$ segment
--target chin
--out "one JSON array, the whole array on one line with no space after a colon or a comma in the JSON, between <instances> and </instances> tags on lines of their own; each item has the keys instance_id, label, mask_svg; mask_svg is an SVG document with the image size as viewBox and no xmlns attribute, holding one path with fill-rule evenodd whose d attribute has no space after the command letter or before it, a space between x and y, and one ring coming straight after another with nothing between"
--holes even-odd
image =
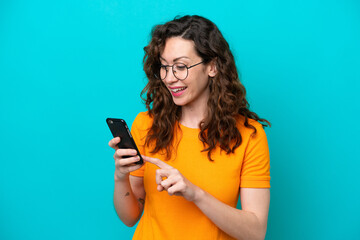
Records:
<instances>
[{"instance_id":1,"label":"chin","mask_svg":"<svg viewBox=\"0 0 360 240\"><path fill-rule=\"evenodd\" d=\"M174 104L178 106L182 106L186 105L186 101L178 99L174 99L173 97L173 100Z\"/></svg>"}]
</instances>

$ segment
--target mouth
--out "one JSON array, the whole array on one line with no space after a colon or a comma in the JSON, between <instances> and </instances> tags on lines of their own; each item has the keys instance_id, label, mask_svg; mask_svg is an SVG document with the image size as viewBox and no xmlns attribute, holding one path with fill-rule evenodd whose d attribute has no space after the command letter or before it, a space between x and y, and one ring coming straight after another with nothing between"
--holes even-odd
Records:
<instances>
[{"instance_id":1,"label":"mouth","mask_svg":"<svg viewBox=\"0 0 360 240\"><path fill-rule=\"evenodd\" d=\"M173 96L177 97L178 96L182 95L187 88L188 87L172 87L170 88L169 86L169 89Z\"/></svg>"},{"instance_id":2,"label":"mouth","mask_svg":"<svg viewBox=\"0 0 360 240\"><path fill-rule=\"evenodd\" d=\"M178 88L170 88L170 91L176 93L184 90L188 87L182 87Z\"/></svg>"}]
</instances>

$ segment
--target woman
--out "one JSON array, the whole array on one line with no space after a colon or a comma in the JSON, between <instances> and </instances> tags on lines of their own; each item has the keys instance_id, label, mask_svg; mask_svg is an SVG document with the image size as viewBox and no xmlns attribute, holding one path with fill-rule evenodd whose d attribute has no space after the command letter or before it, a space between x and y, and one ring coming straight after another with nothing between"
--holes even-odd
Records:
<instances>
[{"instance_id":1,"label":"woman","mask_svg":"<svg viewBox=\"0 0 360 240\"><path fill-rule=\"evenodd\" d=\"M148 111L138 115L132 126L132 134L145 161L143 166L133 164L139 160L134 149L118 149L119 138L112 139L109 144L115 150L115 178L114 205L120 219L128 226L133 226L142 217L132 239L264 239L266 231L270 197L269 154L266 136L261 123L270 123L264 119L260 119L255 113L250 111L245 95L245 89L239 80L233 56L226 41L218 29L211 21L199 16L185 16L153 28L151 42L145 48L144 69L149 81L142 92ZM240 194L242 210L235 209Z\"/></svg>"}]
</instances>

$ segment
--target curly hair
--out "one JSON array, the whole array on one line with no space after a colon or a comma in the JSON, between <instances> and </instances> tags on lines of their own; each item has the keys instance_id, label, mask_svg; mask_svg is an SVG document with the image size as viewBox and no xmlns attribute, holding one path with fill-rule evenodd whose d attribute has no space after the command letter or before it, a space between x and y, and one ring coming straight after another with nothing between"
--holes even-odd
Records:
<instances>
[{"instance_id":1,"label":"curly hair","mask_svg":"<svg viewBox=\"0 0 360 240\"><path fill-rule=\"evenodd\" d=\"M146 145L150 147L150 143L155 143L151 153L156 153L165 149L168 160L171 156L171 152L173 147L175 128L179 127L178 122L181 117L181 107L174 104L170 93L162 81L159 77L159 71L161 64L160 59L160 55L164 49L166 40L172 37L180 37L187 40L192 40L195 44L195 51L203 60L205 64L214 61L217 71L215 77L209 77L210 96L207 105L207 113L206 118L201 121L199 125L200 130L199 139L203 142L204 148L202 151L207 151L208 158L212 162L211 153L218 146L228 154L234 153L235 149L241 145L242 141L242 137L236 125L237 120L239 116L244 116L244 126L254 130L252 136L256 135L256 128L248 122L249 118L257 121L261 123L263 127L270 126L270 122L264 119L259 118L257 114L249 110L249 104L245 97L246 93L244 86L241 84L233 56L231 52L228 44L215 24L206 18L195 15L191 16L187 15L173 20L164 24L155 26L152 30L150 43L144 48L145 54L143 60L144 70L148 79L148 83L142 91L141 96L145 103L149 114L153 119L153 123L147 134Z\"/></svg>"}]
</instances>

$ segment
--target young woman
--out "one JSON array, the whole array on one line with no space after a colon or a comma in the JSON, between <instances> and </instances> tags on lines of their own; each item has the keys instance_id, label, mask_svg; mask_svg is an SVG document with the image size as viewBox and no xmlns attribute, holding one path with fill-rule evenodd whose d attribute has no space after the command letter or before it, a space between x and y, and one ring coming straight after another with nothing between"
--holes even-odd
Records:
<instances>
[{"instance_id":1,"label":"young woman","mask_svg":"<svg viewBox=\"0 0 360 240\"><path fill-rule=\"evenodd\" d=\"M134 149L119 149L115 146L122 140L116 137L108 143L115 150L115 176L114 205L120 219L129 227L140 221L132 239L265 239L270 198L270 174L269 153L266 135L263 129L269 122L249 110L249 105L245 97L245 90L239 79L233 56L226 41L214 23L200 16L185 16L154 27L151 42L145 47L144 68L148 82L142 93L148 110L139 114L133 123L131 132L145 161L144 165L134 165L139 159ZM241 200L241 210L236 208L239 196Z\"/></svg>"}]
</instances>

